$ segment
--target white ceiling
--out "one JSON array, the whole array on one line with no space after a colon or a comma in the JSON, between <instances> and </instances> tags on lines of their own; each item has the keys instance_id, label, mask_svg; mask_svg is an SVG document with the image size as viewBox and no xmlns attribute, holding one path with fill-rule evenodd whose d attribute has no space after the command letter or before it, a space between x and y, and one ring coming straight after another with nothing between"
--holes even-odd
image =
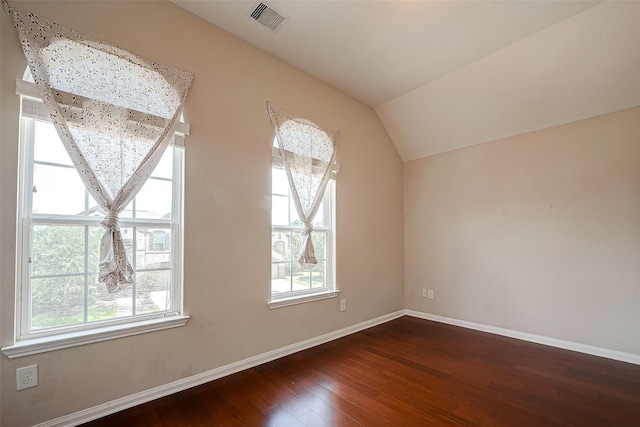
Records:
<instances>
[{"instance_id":1,"label":"white ceiling","mask_svg":"<svg viewBox=\"0 0 640 427\"><path fill-rule=\"evenodd\" d=\"M626 108L640 104L640 2L530 1L264 1L270 7L289 18L277 32L272 32L249 17L258 1L193 1L173 0L176 4L340 89L374 108L379 116L403 160L411 160L480 143Z\"/></svg>"}]
</instances>

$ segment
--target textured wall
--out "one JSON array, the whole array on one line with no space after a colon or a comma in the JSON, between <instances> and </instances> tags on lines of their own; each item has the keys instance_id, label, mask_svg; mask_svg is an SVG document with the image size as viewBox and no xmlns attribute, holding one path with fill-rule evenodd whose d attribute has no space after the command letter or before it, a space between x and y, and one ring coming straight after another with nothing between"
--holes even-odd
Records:
<instances>
[{"instance_id":1,"label":"textured wall","mask_svg":"<svg viewBox=\"0 0 640 427\"><path fill-rule=\"evenodd\" d=\"M2 355L2 425L18 427L45 421L371 319L403 308L402 162L373 110L316 79L167 2L28 2L17 3L43 16L146 57L196 74L185 108L185 118L192 128L186 143L185 244L185 312L193 317L185 327L11 360ZM266 307L270 292L270 173L272 132L266 108L266 100L317 122L341 128L338 156L341 168L337 183L337 283L348 303L348 311L340 312L337 298L275 310ZM15 94L15 78L22 76L26 62L6 15L2 12L1 119L2 136L0 173L2 178L1 223L2 345L9 345L13 338L15 231L18 119L18 98ZM15 368L38 363L40 386L19 392L15 392Z\"/></svg>"},{"instance_id":2,"label":"textured wall","mask_svg":"<svg viewBox=\"0 0 640 427\"><path fill-rule=\"evenodd\" d=\"M405 237L405 299L407 308L448 317L640 355L640 336L637 326L640 322L640 283L640 106L610 114L484 144L406 163L404 173ZM435 289L435 300L419 297L421 288Z\"/></svg>"}]
</instances>

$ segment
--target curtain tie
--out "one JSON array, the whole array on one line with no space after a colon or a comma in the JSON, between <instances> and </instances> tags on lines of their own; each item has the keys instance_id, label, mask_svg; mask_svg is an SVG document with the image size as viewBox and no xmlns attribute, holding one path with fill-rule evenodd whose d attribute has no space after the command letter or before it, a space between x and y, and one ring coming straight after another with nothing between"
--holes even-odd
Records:
<instances>
[{"instance_id":1,"label":"curtain tie","mask_svg":"<svg viewBox=\"0 0 640 427\"><path fill-rule=\"evenodd\" d=\"M301 232L301 234L305 236L308 235L310 235L313 230L313 226L310 224L304 223Z\"/></svg>"},{"instance_id":2,"label":"curtain tie","mask_svg":"<svg viewBox=\"0 0 640 427\"><path fill-rule=\"evenodd\" d=\"M118 213L114 211L110 210L109 210L103 221L100 222L105 228L110 229L113 231L119 231L119 220Z\"/></svg>"}]
</instances>

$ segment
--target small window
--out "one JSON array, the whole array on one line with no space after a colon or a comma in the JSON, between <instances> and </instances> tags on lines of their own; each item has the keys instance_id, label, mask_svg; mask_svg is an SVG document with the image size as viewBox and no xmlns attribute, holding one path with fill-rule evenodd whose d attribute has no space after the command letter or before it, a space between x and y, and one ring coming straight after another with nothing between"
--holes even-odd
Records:
<instances>
[{"instance_id":1,"label":"small window","mask_svg":"<svg viewBox=\"0 0 640 427\"><path fill-rule=\"evenodd\" d=\"M274 161L272 167L272 224L271 265L271 303L284 300L303 299L311 295L328 294L336 292L335 279L335 179L331 179L326 188L322 203L313 221L312 239L318 263L311 269L301 267L297 260L303 237L301 231L302 223L299 219L295 208L285 170L282 166L278 150L274 149Z\"/></svg>"},{"instance_id":2,"label":"small window","mask_svg":"<svg viewBox=\"0 0 640 427\"><path fill-rule=\"evenodd\" d=\"M168 233L164 230L154 230L149 233L150 238L149 251L162 252L168 251L170 249L169 242L170 233Z\"/></svg>"}]
</instances>

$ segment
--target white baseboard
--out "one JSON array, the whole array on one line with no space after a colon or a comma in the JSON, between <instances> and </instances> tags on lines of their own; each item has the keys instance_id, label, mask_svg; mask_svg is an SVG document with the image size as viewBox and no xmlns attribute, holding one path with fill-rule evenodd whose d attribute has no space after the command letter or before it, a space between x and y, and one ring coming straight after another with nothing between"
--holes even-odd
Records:
<instances>
[{"instance_id":1,"label":"white baseboard","mask_svg":"<svg viewBox=\"0 0 640 427\"><path fill-rule=\"evenodd\" d=\"M61 427L74 426L84 423L166 396L248 369L309 348L382 324L405 315L405 309L382 316L313 338L249 358L160 386L137 393L128 396L39 424L34 427Z\"/></svg>"},{"instance_id":2,"label":"white baseboard","mask_svg":"<svg viewBox=\"0 0 640 427\"><path fill-rule=\"evenodd\" d=\"M583 353L634 364L640 365L640 355L612 350L548 337L516 331L462 320L445 317L428 313L410 310L405 310L406 315L447 324L490 333L509 337L536 343Z\"/></svg>"}]
</instances>

